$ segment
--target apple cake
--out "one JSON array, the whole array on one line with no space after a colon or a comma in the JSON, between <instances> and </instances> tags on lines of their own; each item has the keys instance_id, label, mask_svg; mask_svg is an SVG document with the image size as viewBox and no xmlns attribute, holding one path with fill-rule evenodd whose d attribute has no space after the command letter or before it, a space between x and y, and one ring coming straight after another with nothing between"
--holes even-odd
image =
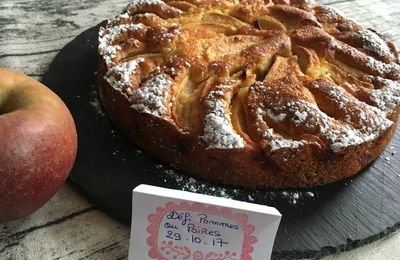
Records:
<instances>
[{"instance_id":1,"label":"apple cake","mask_svg":"<svg viewBox=\"0 0 400 260\"><path fill-rule=\"evenodd\" d=\"M128 5L121 14L110 20L99 31L99 65L98 78L99 96L105 111L115 125L134 142L150 153L173 167L193 176L213 182L248 188L261 188L313 187L336 181L354 175L378 157L393 136L399 114L400 94L400 68L396 47L375 30L364 28L333 9L304 0L137 0Z\"/></svg>"}]
</instances>

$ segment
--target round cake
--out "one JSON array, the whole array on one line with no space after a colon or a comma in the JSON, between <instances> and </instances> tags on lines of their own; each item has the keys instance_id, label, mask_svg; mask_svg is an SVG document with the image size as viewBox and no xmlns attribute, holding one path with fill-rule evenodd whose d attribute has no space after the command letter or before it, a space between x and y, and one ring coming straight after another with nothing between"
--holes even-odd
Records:
<instances>
[{"instance_id":1,"label":"round cake","mask_svg":"<svg viewBox=\"0 0 400 260\"><path fill-rule=\"evenodd\" d=\"M248 188L271 188L310 187L326 184L354 175L378 157L390 140L395 130L400 110L400 68L396 47L376 31L364 28L333 9L306 1L216 0L189 0L183 1L139 0L131 3L121 14L110 20L99 31L99 66L98 77L99 97L105 111L115 125L134 142L150 153L173 167L193 176L213 182Z\"/></svg>"}]
</instances>

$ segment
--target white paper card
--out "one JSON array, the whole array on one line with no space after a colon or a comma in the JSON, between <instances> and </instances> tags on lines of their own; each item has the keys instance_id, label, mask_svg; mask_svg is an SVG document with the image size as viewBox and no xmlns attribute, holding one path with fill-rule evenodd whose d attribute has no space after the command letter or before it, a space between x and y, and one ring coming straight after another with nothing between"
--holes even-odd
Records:
<instances>
[{"instance_id":1,"label":"white paper card","mask_svg":"<svg viewBox=\"0 0 400 260\"><path fill-rule=\"evenodd\" d=\"M277 209L271 207L228 199L146 185L141 185L133 190L131 233L129 252L129 260L145 260L149 259L166 260L182 260L186 259L195 260L265 260L270 258L275 237L280 222L281 216Z\"/></svg>"}]
</instances>

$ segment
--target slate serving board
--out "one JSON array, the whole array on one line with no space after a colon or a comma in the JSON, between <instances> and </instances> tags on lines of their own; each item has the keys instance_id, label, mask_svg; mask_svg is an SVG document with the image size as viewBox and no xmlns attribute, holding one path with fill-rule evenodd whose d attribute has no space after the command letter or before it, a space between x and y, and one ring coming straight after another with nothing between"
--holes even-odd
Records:
<instances>
[{"instance_id":1,"label":"slate serving board","mask_svg":"<svg viewBox=\"0 0 400 260\"><path fill-rule=\"evenodd\" d=\"M55 91L65 102L74 116L78 132L79 148L76 163L70 177L71 181L86 194L98 201L106 211L111 213L123 221L129 223L131 214L131 192L133 188L142 183L224 197L277 207L283 216L274 245L273 259L289 258L319 257L339 251L351 249L380 238L400 227L400 152L396 152L400 146L400 134L398 130L392 141L380 158L355 177L322 187L305 190L249 190L224 187L191 178L172 169L134 145L117 130L102 112L96 96L97 42L98 25L80 34L60 51L41 81Z\"/></svg>"}]
</instances>

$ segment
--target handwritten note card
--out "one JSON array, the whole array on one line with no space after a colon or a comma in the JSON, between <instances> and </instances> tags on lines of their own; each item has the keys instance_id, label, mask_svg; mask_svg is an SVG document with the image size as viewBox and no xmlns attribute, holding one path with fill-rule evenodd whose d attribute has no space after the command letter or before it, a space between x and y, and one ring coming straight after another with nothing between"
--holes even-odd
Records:
<instances>
[{"instance_id":1,"label":"handwritten note card","mask_svg":"<svg viewBox=\"0 0 400 260\"><path fill-rule=\"evenodd\" d=\"M130 247L129 252L129 260L155 259L160 260L182 260L186 259L195 260L243 260L248 259L261 260L270 259L273 243L281 216L275 208L227 199L146 185L141 185L133 190L133 200Z\"/></svg>"}]
</instances>

